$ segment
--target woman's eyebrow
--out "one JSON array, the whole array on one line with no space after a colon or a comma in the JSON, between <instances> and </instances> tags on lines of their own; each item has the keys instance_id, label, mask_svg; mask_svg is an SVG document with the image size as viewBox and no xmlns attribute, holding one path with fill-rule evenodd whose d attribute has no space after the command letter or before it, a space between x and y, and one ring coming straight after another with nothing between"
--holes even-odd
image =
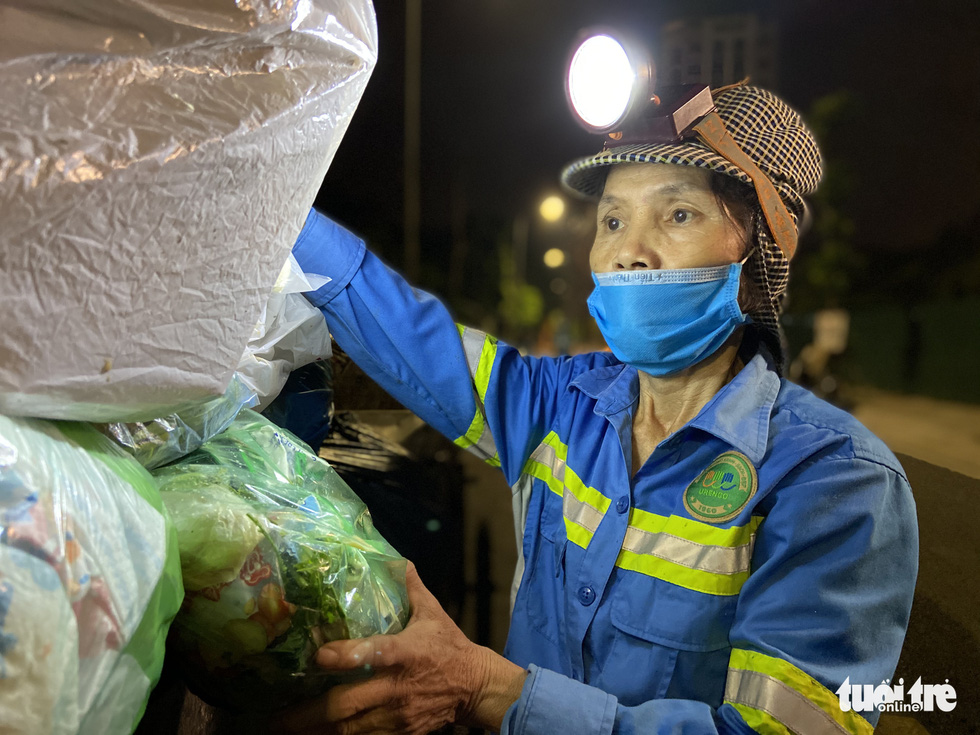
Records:
<instances>
[{"instance_id":1,"label":"woman's eyebrow","mask_svg":"<svg viewBox=\"0 0 980 735\"><path fill-rule=\"evenodd\" d=\"M678 196L683 194L700 193L705 192L704 187L698 185L692 182L683 181L681 182L675 182L665 183L656 187L650 194L665 196ZM598 205L617 205L622 203L622 199L614 194L603 194L599 201Z\"/></svg>"},{"instance_id":2,"label":"woman's eyebrow","mask_svg":"<svg viewBox=\"0 0 980 735\"><path fill-rule=\"evenodd\" d=\"M657 189L657 193L672 195L678 195L693 192L698 192L703 191L703 188L690 182L667 183Z\"/></svg>"}]
</instances>

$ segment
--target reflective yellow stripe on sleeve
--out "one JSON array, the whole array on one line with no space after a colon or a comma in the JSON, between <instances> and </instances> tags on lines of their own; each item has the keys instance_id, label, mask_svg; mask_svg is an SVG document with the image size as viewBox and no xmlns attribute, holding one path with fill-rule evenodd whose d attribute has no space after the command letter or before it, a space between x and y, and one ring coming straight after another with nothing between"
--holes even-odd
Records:
<instances>
[{"instance_id":1,"label":"reflective yellow stripe on sleeve","mask_svg":"<svg viewBox=\"0 0 980 735\"><path fill-rule=\"evenodd\" d=\"M872 735L874 729L868 721L853 711L841 711L839 697L796 666L784 660L761 653L735 648L731 654L724 701L734 707L750 727L760 733L776 733L783 735Z\"/></svg>"},{"instance_id":2,"label":"reflective yellow stripe on sleeve","mask_svg":"<svg viewBox=\"0 0 980 735\"><path fill-rule=\"evenodd\" d=\"M484 337L477 369L474 375L474 382L481 402L485 400L486 393L489 385L490 376L496 355L497 347L497 340L490 335L484 335Z\"/></svg>"},{"instance_id":3,"label":"reflective yellow stripe on sleeve","mask_svg":"<svg viewBox=\"0 0 980 735\"><path fill-rule=\"evenodd\" d=\"M483 404L489 384L490 376L496 355L497 341L492 337L478 330L471 329L457 324L458 329L476 394L476 409L472 420L465 434L455 440L455 444L476 454L491 466L501 466L493 437L485 421L484 408Z\"/></svg>"}]
</instances>

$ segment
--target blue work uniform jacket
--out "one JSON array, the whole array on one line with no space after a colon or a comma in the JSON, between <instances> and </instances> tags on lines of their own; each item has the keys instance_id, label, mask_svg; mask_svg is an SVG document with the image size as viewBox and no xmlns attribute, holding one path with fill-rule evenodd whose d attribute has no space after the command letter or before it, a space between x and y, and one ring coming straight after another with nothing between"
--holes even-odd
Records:
<instances>
[{"instance_id":1,"label":"blue work uniform jacket","mask_svg":"<svg viewBox=\"0 0 980 735\"><path fill-rule=\"evenodd\" d=\"M632 471L631 428L638 401L638 371L604 352L557 358L531 358L479 331L457 325L437 298L414 289L369 252L358 238L312 211L293 251L304 272L329 280L308 297L324 314L335 339L362 368L404 405L460 445L500 468L511 486L520 551L506 657L530 670L520 700L507 712L503 732L528 735L685 732L870 733L878 713L843 712L836 691L843 682L877 685L893 676L907 626L917 567L917 532L913 499L904 471L890 451L852 417L779 377L762 347L694 419L660 444L635 475Z\"/></svg>"}]
</instances>

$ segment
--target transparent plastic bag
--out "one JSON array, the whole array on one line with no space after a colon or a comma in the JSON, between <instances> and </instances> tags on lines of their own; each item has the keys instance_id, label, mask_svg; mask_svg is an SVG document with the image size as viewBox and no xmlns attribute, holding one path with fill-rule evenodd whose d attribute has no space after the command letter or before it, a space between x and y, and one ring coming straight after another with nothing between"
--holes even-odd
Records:
<instances>
[{"instance_id":1,"label":"transparent plastic bag","mask_svg":"<svg viewBox=\"0 0 980 735\"><path fill-rule=\"evenodd\" d=\"M238 710L268 709L317 695L338 681L316 667L312 657L325 641L401 631L408 618L404 560L376 531L367 509L330 466L297 439L254 412L245 409L227 430L186 458L153 472L177 529L186 596L169 644L191 689L211 704Z\"/></svg>"},{"instance_id":2,"label":"transparent plastic bag","mask_svg":"<svg viewBox=\"0 0 980 735\"><path fill-rule=\"evenodd\" d=\"M227 428L242 408L255 405L256 399L253 392L235 375L224 395L205 401L170 415L145 422L113 423L100 426L103 433L112 438L145 468L153 469L185 456L199 447L206 441Z\"/></svg>"},{"instance_id":3,"label":"transparent plastic bag","mask_svg":"<svg viewBox=\"0 0 980 735\"><path fill-rule=\"evenodd\" d=\"M91 426L0 416L0 699L0 729L5 734L42 735L46 733L100 735L130 732L136 727L162 668L166 635L183 597L175 531L169 523L154 482L145 470Z\"/></svg>"}]
</instances>

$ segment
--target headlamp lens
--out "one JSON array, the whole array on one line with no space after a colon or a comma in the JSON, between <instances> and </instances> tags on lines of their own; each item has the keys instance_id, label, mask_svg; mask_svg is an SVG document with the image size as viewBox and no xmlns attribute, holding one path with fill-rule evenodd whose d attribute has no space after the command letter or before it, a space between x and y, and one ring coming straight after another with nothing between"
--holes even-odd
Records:
<instances>
[{"instance_id":1,"label":"headlamp lens","mask_svg":"<svg viewBox=\"0 0 980 735\"><path fill-rule=\"evenodd\" d=\"M585 40L575 52L570 63L567 78L569 98L576 114L588 125L599 130L609 128L621 120L627 112L636 79L636 75L625 48L617 40L607 35L596 35Z\"/></svg>"}]
</instances>

